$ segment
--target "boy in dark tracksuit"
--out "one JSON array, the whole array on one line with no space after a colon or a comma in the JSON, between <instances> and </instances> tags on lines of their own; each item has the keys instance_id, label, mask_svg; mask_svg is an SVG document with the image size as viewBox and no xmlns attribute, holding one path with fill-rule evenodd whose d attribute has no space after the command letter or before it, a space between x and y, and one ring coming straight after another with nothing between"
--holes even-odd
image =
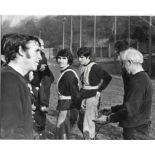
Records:
<instances>
[{"instance_id":1,"label":"boy in dark tracksuit","mask_svg":"<svg viewBox=\"0 0 155 155\"><path fill-rule=\"evenodd\" d=\"M90 62L91 51L90 49L86 47L83 47L78 50L77 54L82 67L81 68L81 81L82 85L81 94L83 101L82 99L82 104L81 106L84 111L83 130L84 138L87 139L94 139L95 137L95 124L93 121L96 117L98 113L98 108L100 96L101 91L105 89L111 80L112 78L110 75L97 64L91 61Z\"/></svg>"},{"instance_id":2,"label":"boy in dark tracksuit","mask_svg":"<svg viewBox=\"0 0 155 155\"><path fill-rule=\"evenodd\" d=\"M58 91L58 102L57 109L59 112L57 120L56 131L55 139L69 139L71 127L75 122L77 118L77 115L78 113L76 109L79 107L80 102L79 83L78 77L76 73L70 66L73 62L73 58L69 50L65 49L64 50L60 50L57 55L56 58L57 61L60 66L61 72L61 74L59 78L57 83Z\"/></svg>"},{"instance_id":3,"label":"boy in dark tracksuit","mask_svg":"<svg viewBox=\"0 0 155 155\"><path fill-rule=\"evenodd\" d=\"M50 90L51 85L54 81L54 77L53 74L49 68L49 66L47 64L47 59L44 52L42 52L41 55L42 55L42 59L39 64L38 68L39 72L39 77L41 82L39 91L40 93L40 102L41 106L45 106L47 107L49 106Z\"/></svg>"},{"instance_id":4,"label":"boy in dark tracksuit","mask_svg":"<svg viewBox=\"0 0 155 155\"><path fill-rule=\"evenodd\" d=\"M42 52L41 51L42 59L39 63L38 70L34 72L34 78L31 82L32 86L37 88L38 92L38 97L36 102L35 103L36 109L34 115L35 124L34 129L41 135L45 134L44 133L46 122L46 117L47 109L49 105L50 93L50 89L52 82L53 84L54 78L53 73L52 73L47 64L47 60L44 53ZM42 66L43 64L43 68Z\"/></svg>"}]
</instances>

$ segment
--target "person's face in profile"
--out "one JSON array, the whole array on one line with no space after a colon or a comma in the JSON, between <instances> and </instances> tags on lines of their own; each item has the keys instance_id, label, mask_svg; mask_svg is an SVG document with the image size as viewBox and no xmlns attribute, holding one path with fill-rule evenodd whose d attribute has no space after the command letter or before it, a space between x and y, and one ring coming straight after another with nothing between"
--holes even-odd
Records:
<instances>
[{"instance_id":1,"label":"person's face in profile","mask_svg":"<svg viewBox=\"0 0 155 155\"><path fill-rule=\"evenodd\" d=\"M127 71L128 74L132 74L133 65L132 61L128 60L124 60L126 61L122 61L123 68Z\"/></svg>"},{"instance_id":2,"label":"person's face in profile","mask_svg":"<svg viewBox=\"0 0 155 155\"><path fill-rule=\"evenodd\" d=\"M40 60L42 59L41 54L40 48L38 42L34 41L29 41L26 46L27 46L27 48L25 52L25 64L28 71L32 71L37 69L37 68L39 61Z\"/></svg>"}]
</instances>

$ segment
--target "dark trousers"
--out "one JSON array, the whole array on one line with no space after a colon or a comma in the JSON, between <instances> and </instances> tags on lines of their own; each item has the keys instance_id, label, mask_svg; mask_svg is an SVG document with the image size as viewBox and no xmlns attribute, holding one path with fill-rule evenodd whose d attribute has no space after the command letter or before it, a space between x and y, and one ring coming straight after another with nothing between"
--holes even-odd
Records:
<instances>
[{"instance_id":1,"label":"dark trousers","mask_svg":"<svg viewBox=\"0 0 155 155\"><path fill-rule=\"evenodd\" d=\"M78 115L78 110L74 109L70 109L72 110L67 110L66 109L66 114L64 114L65 111L59 111L57 122L56 132L55 137L57 139L69 139L70 137L71 128L72 128L75 123L77 123Z\"/></svg>"},{"instance_id":2,"label":"dark trousers","mask_svg":"<svg viewBox=\"0 0 155 155\"><path fill-rule=\"evenodd\" d=\"M78 127L82 134L83 132L83 127L84 115L84 111L80 110L79 113L78 122L77 123Z\"/></svg>"},{"instance_id":3,"label":"dark trousers","mask_svg":"<svg viewBox=\"0 0 155 155\"><path fill-rule=\"evenodd\" d=\"M46 113L41 111L39 109L35 111L34 118L35 121L34 126L34 130L39 133L43 132L45 130L46 120Z\"/></svg>"},{"instance_id":4,"label":"dark trousers","mask_svg":"<svg viewBox=\"0 0 155 155\"><path fill-rule=\"evenodd\" d=\"M67 110L63 111L59 111L58 117L57 120L57 124L55 138L58 139L69 139L70 130L71 126L70 128L71 124L70 123L70 110Z\"/></svg>"},{"instance_id":5,"label":"dark trousers","mask_svg":"<svg viewBox=\"0 0 155 155\"><path fill-rule=\"evenodd\" d=\"M41 85L39 89L38 98L36 105L37 108L36 109L34 116L35 123L34 126L35 131L40 132L44 131L45 130L46 120L46 112L42 111L41 112L41 107L44 106L48 107L49 106L50 92L51 82L52 84L50 77L46 76L44 76L41 82Z\"/></svg>"},{"instance_id":6,"label":"dark trousers","mask_svg":"<svg viewBox=\"0 0 155 155\"><path fill-rule=\"evenodd\" d=\"M41 82L41 85L39 91L40 100L39 98L40 102L39 100L41 106L47 106L48 108L49 104L50 94L50 89L52 82L50 78L51 77L45 76L44 76Z\"/></svg>"},{"instance_id":7,"label":"dark trousers","mask_svg":"<svg viewBox=\"0 0 155 155\"><path fill-rule=\"evenodd\" d=\"M123 128L123 139L126 140L148 140L150 139L149 135L150 127L150 123L148 124L144 124L136 127L128 128Z\"/></svg>"}]
</instances>

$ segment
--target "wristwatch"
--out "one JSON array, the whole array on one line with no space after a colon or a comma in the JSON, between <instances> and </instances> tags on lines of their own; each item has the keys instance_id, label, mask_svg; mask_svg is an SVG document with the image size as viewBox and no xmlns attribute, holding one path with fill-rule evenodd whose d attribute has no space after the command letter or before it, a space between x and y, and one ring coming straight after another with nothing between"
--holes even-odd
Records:
<instances>
[{"instance_id":1,"label":"wristwatch","mask_svg":"<svg viewBox=\"0 0 155 155\"><path fill-rule=\"evenodd\" d=\"M106 118L106 122L110 122L110 116L109 114Z\"/></svg>"}]
</instances>

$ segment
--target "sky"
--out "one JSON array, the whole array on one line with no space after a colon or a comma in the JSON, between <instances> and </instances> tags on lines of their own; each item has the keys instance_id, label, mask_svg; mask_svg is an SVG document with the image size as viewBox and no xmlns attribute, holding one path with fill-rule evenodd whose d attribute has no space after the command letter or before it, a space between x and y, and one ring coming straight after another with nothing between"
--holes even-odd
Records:
<instances>
[{"instance_id":1,"label":"sky","mask_svg":"<svg viewBox=\"0 0 155 155\"><path fill-rule=\"evenodd\" d=\"M15 26L22 20L30 16L31 15L2 15L2 22L7 21L5 20L9 20L11 22L11 26ZM43 17L43 15L35 15L35 17L39 18Z\"/></svg>"},{"instance_id":2,"label":"sky","mask_svg":"<svg viewBox=\"0 0 155 155\"><path fill-rule=\"evenodd\" d=\"M76 0L78 1L70 0L64 0L66 1L58 0L45 0L41 1L33 0L25 0L27 1L16 0L12 1L8 0L3 0L0 6L0 15L2 15L2 21L8 19L11 21L11 25L15 25L19 23L20 20L25 18L26 17L31 15L35 15L39 17L44 15L113 15L111 16L116 15L116 16L120 15L124 15L129 16L127 15L144 16L142 15L151 16L149 15L155 16L155 4L154 0L146 0L148 1L142 0L90 0ZM12 16L7 16L10 15Z\"/></svg>"}]
</instances>

